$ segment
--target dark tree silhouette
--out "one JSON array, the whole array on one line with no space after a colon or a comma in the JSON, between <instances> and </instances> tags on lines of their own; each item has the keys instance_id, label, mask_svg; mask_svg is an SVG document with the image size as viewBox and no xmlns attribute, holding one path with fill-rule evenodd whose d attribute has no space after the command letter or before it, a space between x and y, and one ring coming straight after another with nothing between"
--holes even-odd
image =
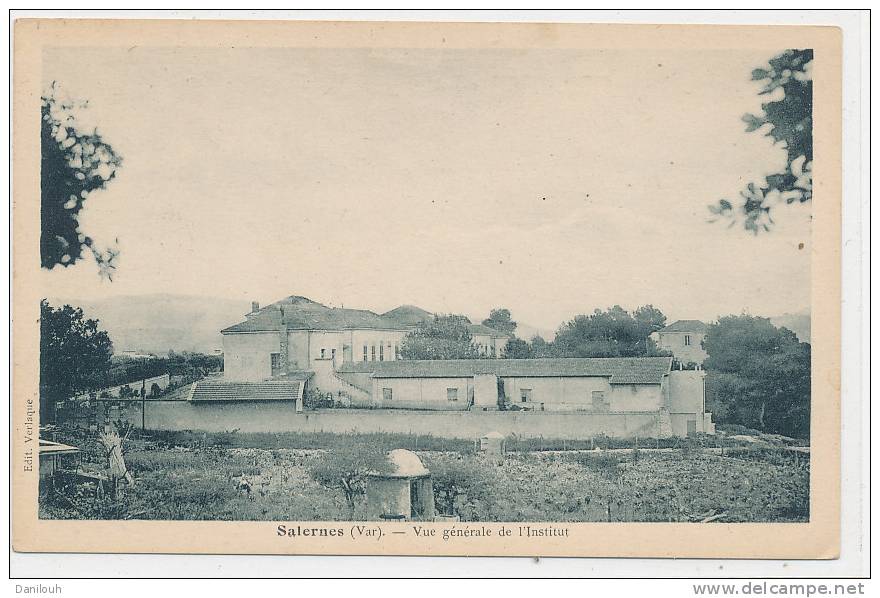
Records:
<instances>
[{"instance_id":1,"label":"dark tree silhouette","mask_svg":"<svg viewBox=\"0 0 880 598\"><path fill-rule=\"evenodd\" d=\"M420 323L417 328L407 334L401 343L400 354L402 359L471 359L479 356L468 327L470 322L465 316L457 315L436 315L432 320Z\"/></svg>"},{"instance_id":2,"label":"dark tree silhouette","mask_svg":"<svg viewBox=\"0 0 880 598\"><path fill-rule=\"evenodd\" d=\"M525 340L517 338L509 339L502 353L502 357L508 359L527 359L533 356L530 344Z\"/></svg>"},{"instance_id":3,"label":"dark tree silhouette","mask_svg":"<svg viewBox=\"0 0 880 598\"><path fill-rule=\"evenodd\" d=\"M551 353L556 356L565 357L627 357L651 355L656 354L656 349L649 338L650 334L662 328L665 322L665 316L657 309L650 305L637 308L632 315L620 306L616 305L605 311L596 310L590 315L579 315L560 327L554 340L551 344Z\"/></svg>"},{"instance_id":4,"label":"dark tree silhouette","mask_svg":"<svg viewBox=\"0 0 880 598\"><path fill-rule=\"evenodd\" d=\"M504 308L491 309L489 318L482 320L483 325L503 333L509 334L513 334L516 328L517 323L511 319L511 314L509 310Z\"/></svg>"},{"instance_id":5,"label":"dark tree silhouette","mask_svg":"<svg viewBox=\"0 0 880 598\"><path fill-rule=\"evenodd\" d=\"M112 352L112 343L106 331L100 330L98 320L85 318L81 309L67 305L57 309L51 307L44 299L41 303L40 334L40 413L41 423L55 422L55 403L70 398L79 393L98 390L103 384L110 367Z\"/></svg>"},{"instance_id":6,"label":"dark tree silhouette","mask_svg":"<svg viewBox=\"0 0 880 598\"><path fill-rule=\"evenodd\" d=\"M729 218L733 226L737 215L742 216L745 229L756 234L761 231L769 231L773 223L771 213L774 204L804 203L812 200L812 171L813 151L812 128L812 77L810 71L813 54L811 49L790 49L769 60L769 68L757 68L752 71L752 80L763 82L759 95L780 94L782 98L762 104L763 115L744 114L747 132L762 130L776 144L782 144L787 154L785 171L768 175L762 183L750 182L740 194L741 199L735 202L725 198L709 208L718 217Z\"/></svg>"},{"instance_id":7,"label":"dark tree silhouette","mask_svg":"<svg viewBox=\"0 0 880 598\"><path fill-rule=\"evenodd\" d=\"M783 327L778 329L766 318L743 315L723 317L709 326L703 344L708 356L704 364L706 374L707 402L720 423L733 423L794 437L809 438L810 422L811 373L811 349L809 343L801 343L793 332Z\"/></svg>"},{"instance_id":8,"label":"dark tree silhouette","mask_svg":"<svg viewBox=\"0 0 880 598\"><path fill-rule=\"evenodd\" d=\"M114 248L99 249L94 240L80 229L79 216L90 193L103 188L114 178L121 163L121 157L103 139L96 129L91 132L81 131L76 119L76 111L86 108L88 102L73 102L59 99L54 82L48 94L41 98L41 267L51 269L59 265L67 267L79 261L87 250L95 259L102 275L112 278L117 252Z\"/></svg>"}]
</instances>

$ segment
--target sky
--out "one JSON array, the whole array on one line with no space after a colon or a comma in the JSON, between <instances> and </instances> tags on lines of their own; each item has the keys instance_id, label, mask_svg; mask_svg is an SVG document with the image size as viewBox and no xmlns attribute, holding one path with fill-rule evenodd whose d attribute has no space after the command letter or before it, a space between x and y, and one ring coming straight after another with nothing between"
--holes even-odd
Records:
<instances>
[{"instance_id":1,"label":"sky","mask_svg":"<svg viewBox=\"0 0 880 598\"><path fill-rule=\"evenodd\" d=\"M101 245L118 238L119 266L112 282L101 280L93 262L41 273L45 296L86 299L168 292L269 303L288 295L303 295L326 304L383 311L409 303L436 312L479 314L501 305L510 309L515 320L550 329L580 313L617 304L629 309L650 302L672 319L713 319L720 315L745 312L769 316L810 310L810 206L780 206L772 233L754 236L738 226L709 222L708 205L783 167L786 154L767 137L743 131L742 114L760 111L759 87L749 76L771 56L756 51L417 50L255 48L213 49L135 47L130 49L47 49L43 57L43 84L56 81L66 95L90 101L82 122L93 123L124 160L116 178L86 201L81 228Z\"/></svg>"}]
</instances>

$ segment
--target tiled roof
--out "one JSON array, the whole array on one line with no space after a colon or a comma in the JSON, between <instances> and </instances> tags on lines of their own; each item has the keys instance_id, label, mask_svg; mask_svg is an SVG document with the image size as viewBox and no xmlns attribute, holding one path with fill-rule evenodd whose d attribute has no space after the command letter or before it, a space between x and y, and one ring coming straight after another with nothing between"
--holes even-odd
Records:
<instances>
[{"instance_id":1,"label":"tiled roof","mask_svg":"<svg viewBox=\"0 0 880 598\"><path fill-rule=\"evenodd\" d=\"M379 362L358 362L343 364L339 370L344 372L372 373L375 378L426 378L469 377L479 374L487 373L505 377L610 377L610 384L659 384L663 375L670 371L672 357L642 357L638 358L570 358L548 359L484 359L462 360L402 360Z\"/></svg>"},{"instance_id":2,"label":"tiled roof","mask_svg":"<svg viewBox=\"0 0 880 598\"><path fill-rule=\"evenodd\" d=\"M475 335L490 336L494 338L509 338L510 335L491 328L482 324L471 324L467 326L472 336Z\"/></svg>"},{"instance_id":3,"label":"tiled roof","mask_svg":"<svg viewBox=\"0 0 880 598\"><path fill-rule=\"evenodd\" d=\"M434 317L431 313L419 307L411 305L402 305L382 314L382 317L389 318L398 322L406 326L414 326L422 322L429 321Z\"/></svg>"},{"instance_id":4,"label":"tiled roof","mask_svg":"<svg viewBox=\"0 0 880 598\"><path fill-rule=\"evenodd\" d=\"M707 325L701 321L697 320L678 320L660 330L659 332L682 332L705 333L707 329Z\"/></svg>"},{"instance_id":5,"label":"tiled roof","mask_svg":"<svg viewBox=\"0 0 880 598\"><path fill-rule=\"evenodd\" d=\"M244 382L228 382L216 380L204 380L196 383L190 400L194 402L239 401L269 401L284 400L295 401L300 394L301 381L286 381Z\"/></svg>"},{"instance_id":6,"label":"tiled roof","mask_svg":"<svg viewBox=\"0 0 880 598\"><path fill-rule=\"evenodd\" d=\"M285 299L267 306L252 314L248 315L245 321L222 330L221 333L276 331L280 330L282 323L282 315L290 330L337 330L360 329L381 329L404 330L405 326L393 319L365 310L328 307L302 297L289 297Z\"/></svg>"}]
</instances>

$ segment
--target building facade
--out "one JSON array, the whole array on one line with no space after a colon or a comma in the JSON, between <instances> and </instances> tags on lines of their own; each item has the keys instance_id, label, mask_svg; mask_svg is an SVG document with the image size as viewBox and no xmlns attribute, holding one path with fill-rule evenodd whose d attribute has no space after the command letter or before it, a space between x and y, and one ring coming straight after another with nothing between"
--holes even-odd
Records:
<instances>
[{"instance_id":1,"label":"building facade","mask_svg":"<svg viewBox=\"0 0 880 598\"><path fill-rule=\"evenodd\" d=\"M659 349L670 351L677 360L683 364L702 364L708 356L702 346L702 342L706 335L707 325L699 320L679 320L650 335Z\"/></svg>"},{"instance_id":2,"label":"building facade","mask_svg":"<svg viewBox=\"0 0 880 598\"><path fill-rule=\"evenodd\" d=\"M395 361L400 358L400 348L405 335L421 323L434 317L431 313L414 306L401 306L383 314L364 310L328 307L304 297L292 296L262 308L256 302L243 322L222 330L225 379L230 381L257 382L284 377L292 373L314 371L317 386L330 391L338 390L339 381L334 374L344 363L381 363ZM475 347L484 357L501 357L509 336L479 324L470 324L470 329Z\"/></svg>"},{"instance_id":3,"label":"building facade","mask_svg":"<svg viewBox=\"0 0 880 598\"><path fill-rule=\"evenodd\" d=\"M340 376L366 376L357 382L361 388L369 385L371 405L375 408L392 409L416 409L436 411L487 411L500 410L591 413L604 416L655 415L661 430L645 430L646 434L673 435L683 436L695 433L715 433L711 415L705 411L704 372L692 370L671 370L671 357L643 357L639 358L597 358L409 361L356 363L342 366Z\"/></svg>"},{"instance_id":4,"label":"building facade","mask_svg":"<svg viewBox=\"0 0 880 598\"><path fill-rule=\"evenodd\" d=\"M544 412L590 419L582 434L600 433L651 436L684 435L715 432L710 413L705 412L704 372L692 370L672 370L673 357L537 359L501 359L508 337L482 325L469 325L474 343L483 358L458 360L401 360L399 351L405 335L431 314L413 306L403 306L381 315L370 311L328 307L302 297L290 297L261 309L256 303L244 321L222 331L224 346L224 379L196 383L187 403L195 405L259 406L290 405L297 411L303 410L304 391L307 386L339 405L370 409L433 412ZM691 343L703 340L695 331ZM672 337L660 335L661 342Z\"/></svg>"}]
</instances>

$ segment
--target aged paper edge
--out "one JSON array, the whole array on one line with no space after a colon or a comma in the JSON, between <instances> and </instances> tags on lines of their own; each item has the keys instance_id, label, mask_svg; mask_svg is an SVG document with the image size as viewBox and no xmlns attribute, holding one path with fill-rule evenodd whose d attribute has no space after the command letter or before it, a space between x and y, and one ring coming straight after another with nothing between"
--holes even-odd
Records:
<instances>
[{"instance_id":1,"label":"aged paper edge","mask_svg":"<svg viewBox=\"0 0 880 598\"><path fill-rule=\"evenodd\" d=\"M24 552L268 554L554 556L833 559L840 555L840 300L841 100L841 31L834 27L687 25L532 24L244 21L50 20L24 19L15 22L13 69L13 250L12 541L14 550ZM39 105L43 47L130 47L139 45L172 47L435 48L611 49L648 50L655 48L700 50L814 48L814 144L816 148L811 262L812 363L811 520L801 524L549 523L569 530L570 538L498 538L498 529L518 524L488 523L456 524L493 530L492 538L415 539L390 533L406 524L382 523L383 539L354 539L348 533L354 522L298 522L305 527L344 529L344 539L279 537L276 532L278 522L112 521L48 521L37 519L37 472L23 472L23 429L28 398L38 404L39 300L45 293L37 284L39 241ZM451 524L427 523L424 527L449 528Z\"/></svg>"}]
</instances>

